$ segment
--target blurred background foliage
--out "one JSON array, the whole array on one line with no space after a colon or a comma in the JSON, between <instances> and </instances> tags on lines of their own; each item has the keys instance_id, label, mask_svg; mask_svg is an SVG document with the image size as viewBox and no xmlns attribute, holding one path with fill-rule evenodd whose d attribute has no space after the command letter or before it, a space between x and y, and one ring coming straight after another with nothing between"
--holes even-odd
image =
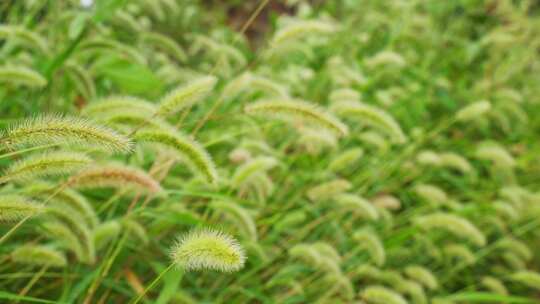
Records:
<instances>
[{"instance_id":1,"label":"blurred background foliage","mask_svg":"<svg viewBox=\"0 0 540 304\"><path fill-rule=\"evenodd\" d=\"M158 286L146 296L147 303L364 303L391 303L375 290L375 299L366 291L371 286L382 285L413 303L533 303L538 297L540 276L521 279L515 273L539 270L540 200L540 1L526 0L383 1L373 0L302 1L94 0L4 0L0 2L0 67L24 67L39 73L47 84L22 84L8 72L0 72L0 127L4 129L21 119L47 113L82 115L87 106L106 96L125 95L143 98L156 105L167 92L200 76L211 74L219 78L217 86L204 101L181 113L165 118L166 122L197 139L212 156L222 179L216 188L208 187L178 162L169 161L167 153L138 145L131 155L95 157L132 165L151 173L166 190L167 195L150 198L132 215L128 208L133 198L109 189L82 191L103 224L118 220L124 227L115 240L97 251L96 263L89 265L68 254L69 265L62 269L45 269L36 281L32 266L24 269L9 260L11 252L22 244L50 238L38 228L49 220L34 219L1 247L0 296L7 301L43 299L61 303L128 303L168 264L167 250L177 232L196 226L217 226L239 237L248 254L247 267L234 274L168 272ZM244 106L260 99L272 97L305 99L339 116L349 126L350 134L342 140L297 121L286 123L245 115ZM416 220L436 212L460 216L476 226L487 239L487 245L476 246L446 231L423 230ZM371 105L396 121L408 140L405 144L393 141L385 125L339 115L342 101ZM277 165L257 170L257 174L237 185L231 182L236 171L259 156L275 158ZM436 289L421 285L405 269L419 264L429 270L438 281ZM472 103L489 101L490 110L465 121L456 120L456 113ZM279 44L277 33L307 20L314 29L302 30ZM138 126L107 121L106 114L92 118L131 136ZM20 157L0 157L3 169ZM20 191L21 185L3 184L2 191ZM500 165L504 157L511 158L512 165ZM139 235L121 242L121 234ZM495 148L479 152L484 145ZM3 233L12 226L2 224ZM21 293L30 281L32 288Z\"/></svg>"}]
</instances>

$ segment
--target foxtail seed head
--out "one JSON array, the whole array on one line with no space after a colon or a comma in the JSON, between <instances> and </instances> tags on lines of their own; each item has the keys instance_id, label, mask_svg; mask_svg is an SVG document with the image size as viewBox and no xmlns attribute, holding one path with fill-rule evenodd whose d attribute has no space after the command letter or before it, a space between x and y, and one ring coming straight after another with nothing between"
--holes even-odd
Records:
<instances>
[{"instance_id":1,"label":"foxtail seed head","mask_svg":"<svg viewBox=\"0 0 540 304\"><path fill-rule=\"evenodd\" d=\"M47 265L49 266L62 267L66 266L67 262L65 257L63 253L46 246L40 245L32 245L28 244L19 247L14 250L11 254L13 261L23 264L39 266Z\"/></svg>"},{"instance_id":2,"label":"foxtail seed head","mask_svg":"<svg viewBox=\"0 0 540 304\"><path fill-rule=\"evenodd\" d=\"M213 76L206 76L195 80L190 83L181 86L175 89L165 96L161 101L157 112L162 115L167 115L175 113L196 103L206 96L214 87L217 82L217 78Z\"/></svg>"},{"instance_id":3,"label":"foxtail seed head","mask_svg":"<svg viewBox=\"0 0 540 304\"><path fill-rule=\"evenodd\" d=\"M224 272L232 272L237 271L243 267L246 259L244 251L234 238L222 232L218 231L205 229L206 230L195 230L179 237L177 242L172 249L171 256L174 263L180 267L188 271L193 270L201 270L206 269Z\"/></svg>"},{"instance_id":4,"label":"foxtail seed head","mask_svg":"<svg viewBox=\"0 0 540 304\"><path fill-rule=\"evenodd\" d=\"M68 144L92 148L96 148L107 151L116 152L130 152L132 148L132 142L127 138L106 127L97 124L92 121L86 119L73 117L64 117L60 115L44 115L34 118L24 120L18 124L12 126L5 132L0 140L16 147L30 145L53 144Z\"/></svg>"}]
</instances>

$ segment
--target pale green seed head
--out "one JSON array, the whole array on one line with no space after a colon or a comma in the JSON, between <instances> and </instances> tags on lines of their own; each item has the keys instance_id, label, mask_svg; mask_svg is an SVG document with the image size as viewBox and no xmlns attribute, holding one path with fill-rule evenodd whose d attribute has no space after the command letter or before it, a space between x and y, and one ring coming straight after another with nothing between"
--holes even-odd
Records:
<instances>
[{"instance_id":1,"label":"pale green seed head","mask_svg":"<svg viewBox=\"0 0 540 304\"><path fill-rule=\"evenodd\" d=\"M223 272L232 272L237 271L243 267L246 259L244 251L234 238L222 232L208 229L202 230L195 230L183 235L179 237L177 243L173 246L171 254L172 259L175 264L187 271L208 269L209 270L215 270Z\"/></svg>"}]
</instances>

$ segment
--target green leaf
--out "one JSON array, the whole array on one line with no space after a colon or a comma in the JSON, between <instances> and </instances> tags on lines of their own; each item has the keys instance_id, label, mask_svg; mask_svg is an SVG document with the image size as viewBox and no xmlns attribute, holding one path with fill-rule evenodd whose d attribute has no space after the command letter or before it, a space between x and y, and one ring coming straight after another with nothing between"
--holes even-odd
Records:
<instances>
[{"instance_id":1,"label":"green leaf","mask_svg":"<svg viewBox=\"0 0 540 304\"><path fill-rule=\"evenodd\" d=\"M540 303L539 301L522 297L501 295L493 293L483 292L465 292L454 294L444 298L451 301L462 301L468 303L530 303Z\"/></svg>"},{"instance_id":2,"label":"green leaf","mask_svg":"<svg viewBox=\"0 0 540 304\"><path fill-rule=\"evenodd\" d=\"M95 11L94 15L93 20L97 22L101 22L105 21L113 16L117 9L124 5L126 2L126 0L96 0L95 3Z\"/></svg>"},{"instance_id":3,"label":"green leaf","mask_svg":"<svg viewBox=\"0 0 540 304\"><path fill-rule=\"evenodd\" d=\"M181 269L177 269L173 268L163 276L162 280L164 285L159 294L158 299L153 303L158 304L166 304L170 302L170 301L178 291L183 276L183 272ZM154 262L153 266L155 270L159 273L165 269L166 267L161 264L155 263Z\"/></svg>"},{"instance_id":4,"label":"green leaf","mask_svg":"<svg viewBox=\"0 0 540 304\"><path fill-rule=\"evenodd\" d=\"M4 299L20 301L22 300L26 302L37 303L64 303L62 302L52 301L48 300L18 295L3 291L0 291L0 299Z\"/></svg>"},{"instance_id":5,"label":"green leaf","mask_svg":"<svg viewBox=\"0 0 540 304\"><path fill-rule=\"evenodd\" d=\"M161 222L168 223L172 223L176 225L181 225L179 224L190 226L197 225L202 223L201 219L191 212L187 211L183 212L184 211L173 211L169 210L165 213L158 210L158 212L142 212L143 216L147 216L155 219Z\"/></svg>"},{"instance_id":6,"label":"green leaf","mask_svg":"<svg viewBox=\"0 0 540 304\"><path fill-rule=\"evenodd\" d=\"M100 61L99 66L96 67L96 72L112 81L117 86L125 93L127 94L151 96L158 95L162 88L163 84L154 73L145 66L113 56Z\"/></svg>"},{"instance_id":7,"label":"green leaf","mask_svg":"<svg viewBox=\"0 0 540 304\"><path fill-rule=\"evenodd\" d=\"M73 288L69 296L68 303L74 303L77 298L82 295L85 289L89 287L92 282L94 278L98 275L101 269L99 268L98 268L91 272L86 274L83 279L80 280Z\"/></svg>"},{"instance_id":8,"label":"green leaf","mask_svg":"<svg viewBox=\"0 0 540 304\"><path fill-rule=\"evenodd\" d=\"M90 16L89 14L85 13L79 13L81 14L77 14L70 24L68 32L68 36L70 40L73 40L77 38L83 31L86 26L88 20Z\"/></svg>"}]
</instances>

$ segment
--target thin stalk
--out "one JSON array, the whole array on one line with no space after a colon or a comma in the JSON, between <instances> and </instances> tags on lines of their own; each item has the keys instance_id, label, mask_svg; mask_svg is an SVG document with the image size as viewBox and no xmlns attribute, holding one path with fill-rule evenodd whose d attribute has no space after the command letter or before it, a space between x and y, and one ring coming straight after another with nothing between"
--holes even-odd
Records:
<instances>
[{"instance_id":1,"label":"thin stalk","mask_svg":"<svg viewBox=\"0 0 540 304\"><path fill-rule=\"evenodd\" d=\"M25 287L19 292L19 296L22 297L24 297L27 293L34 285L43 275L47 270L49 267L49 265L44 265L40 270L39 272L35 274ZM18 303L18 302L19 301L15 302Z\"/></svg>"},{"instance_id":2,"label":"thin stalk","mask_svg":"<svg viewBox=\"0 0 540 304\"><path fill-rule=\"evenodd\" d=\"M50 144L33 147L25 149L23 149L8 153L0 155L0 159L1 159L14 156L28 152L44 149L46 149L52 147L54 147L60 145L56 143L54 144Z\"/></svg>"},{"instance_id":3,"label":"thin stalk","mask_svg":"<svg viewBox=\"0 0 540 304\"><path fill-rule=\"evenodd\" d=\"M12 234L21 226L34 215L28 215L21 220L3 235L0 239L0 244L2 244ZM58 189L54 192L48 197L44 200L43 205L47 204L51 199L66 188L68 184L67 181L59 186Z\"/></svg>"},{"instance_id":4,"label":"thin stalk","mask_svg":"<svg viewBox=\"0 0 540 304\"><path fill-rule=\"evenodd\" d=\"M138 297L131 302L132 304L136 304L140 302L140 301L146 294L148 292L157 284L166 273L172 269L175 265L174 263L171 263L168 267L159 274Z\"/></svg>"},{"instance_id":5,"label":"thin stalk","mask_svg":"<svg viewBox=\"0 0 540 304\"><path fill-rule=\"evenodd\" d=\"M213 105L203 118L201 119L192 132L192 134L194 137L201 127L205 126L204 125L222 103L224 99L222 95ZM261 13L264 8L269 2L269 0L263 0L256 9L250 17L242 27L240 31L239 36L243 35L245 32L254 21L259 14Z\"/></svg>"},{"instance_id":6,"label":"thin stalk","mask_svg":"<svg viewBox=\"0 0 540 304\"><path fill-rule=\"evenodd\" d=\"M118 241L114 250L101 267L102 271L98 274L96 278L93 282L87 293L86 297L83 303L85 304L92 303L92 298L100 283L102 279L106 277L115 260L123 246L125 241L127 240L127 234L123 234L122 238Z\"/></svg>"}]
</instances>

